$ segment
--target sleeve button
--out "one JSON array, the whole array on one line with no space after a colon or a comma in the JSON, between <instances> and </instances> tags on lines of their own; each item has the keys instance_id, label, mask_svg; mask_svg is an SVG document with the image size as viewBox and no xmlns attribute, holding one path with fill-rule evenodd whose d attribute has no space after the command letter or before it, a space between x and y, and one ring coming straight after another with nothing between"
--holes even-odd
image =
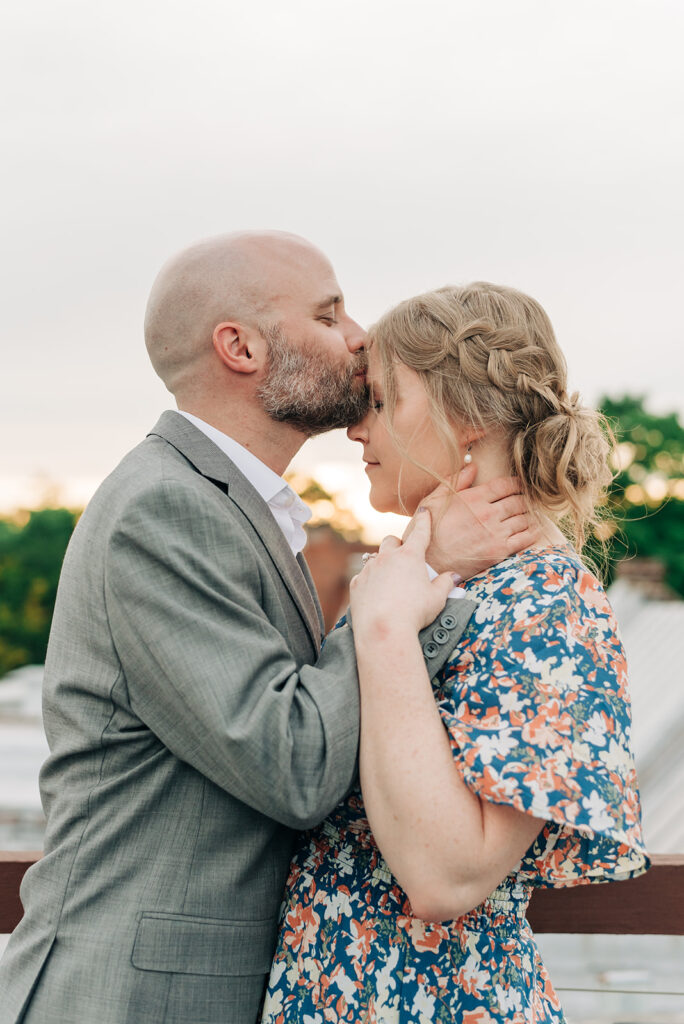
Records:
<instances>
[{"instance_id":1,"label":"sleeve button","mask_svg":"<svg viewBox=\"0 0 684 1024\"><path fill-rule=\"evenodd\" d=\"M454 616L449 613L445 613L440 619L440 625L448 630L453 629L456 625L456 620Z\"/></svg>"},{"instance_id":2,"label":"sleeve button","mask_svg":"<svg viewBox=\"0 0 684 1024\"><path fill-rule=\"evenodd\" d=\"M446 643L449 639L449 633L446 629L442 628L436 628L433 632L432 637L434 641L438 644L442 645Z\"/></svg>"},{"instance_id":3,"label":"sleeve button","mask_svg":"<svg viewBox=\"0 0 684 1024\"><path fill-rule=\"evenodd\" d=\"M431 641L429 641L423 645L423 652L426 658L434 658L439 651L439 645Z\"/></svg>"}]
</instances>

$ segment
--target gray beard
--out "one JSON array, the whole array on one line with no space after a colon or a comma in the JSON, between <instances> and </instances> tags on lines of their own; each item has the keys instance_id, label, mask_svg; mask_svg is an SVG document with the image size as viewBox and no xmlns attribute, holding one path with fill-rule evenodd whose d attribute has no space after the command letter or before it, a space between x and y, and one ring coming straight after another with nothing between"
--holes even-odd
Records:
<instances>
[{"instance_id":1,"label":"gray beard","mask_svg":"<svg viewBox=\"0 0 684 1024\"><path fill-rule=\"evenodd\" d=\"M338 428L346 428L358 422L366 415L369 405L368 387L354 376L367 367L367 357L364 351L358 352L349 368L341 368L331 364L313 350L295 347L278 324L261 328L261 333L267 343L269 365L266 377L257 393L267 414L275 421L288 423L298 430L311 436Z\"/></svg>"}]
</instances>

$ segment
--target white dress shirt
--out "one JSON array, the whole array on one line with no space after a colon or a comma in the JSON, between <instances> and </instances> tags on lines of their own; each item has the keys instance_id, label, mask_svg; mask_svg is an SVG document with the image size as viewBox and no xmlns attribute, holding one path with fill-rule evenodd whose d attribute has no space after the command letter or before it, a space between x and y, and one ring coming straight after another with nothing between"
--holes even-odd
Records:
<instances>
[{"instance_id":1,"label":"white dress shirt","mask_svg":"<svg viewBox=\"0 0 684 1024\"><path fill-rule=\"evenodd\" d=\"M185 411L179 412L183 416L209 438L238 468L267 504L295 556L305 547L307 537L303 525L312 515L311 511L285 481L252 453L232 438L199 418Z\"/></svg>"}]
</instances>

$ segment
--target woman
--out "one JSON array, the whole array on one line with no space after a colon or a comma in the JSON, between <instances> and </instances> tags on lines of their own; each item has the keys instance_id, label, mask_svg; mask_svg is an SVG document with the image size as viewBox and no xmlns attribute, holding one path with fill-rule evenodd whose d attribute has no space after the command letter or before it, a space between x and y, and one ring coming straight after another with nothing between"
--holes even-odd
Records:
<instances>
[{"instance_id":1,"label":"woman","mask_svg":"<svg viewBox=\"0 0 684 1024\"><path fill-rule=\"evenodd\" d=\"M565 364L546 314L534 300L511 289L481 283L462 288L446 288L409 300L386 314L370 333L369 372L374 408L348 435L363 445L374 508L416 514L414 532L403 545L389 537L352 585L351 605L361 692L360 788L352 792L321 825L303 837L293 861L263 1019L267 1024L344 1022L563 1022L563 1014L524 917L534 886L564 886L633 877L648 867L640 829L637 784L631 756L625 658L605 593L565 537L580 549L609 475L608 448L598 417L567 394ZM421 561L427 543L430 514L419 508L428 494L464 463L476 465L478 482L514 471L539 522L541 542L465 582L463 591L478 605L455 651L431 688L416 633L437 614L445 595L442 577L430 584Z\"/></svg>"}]
</instances>

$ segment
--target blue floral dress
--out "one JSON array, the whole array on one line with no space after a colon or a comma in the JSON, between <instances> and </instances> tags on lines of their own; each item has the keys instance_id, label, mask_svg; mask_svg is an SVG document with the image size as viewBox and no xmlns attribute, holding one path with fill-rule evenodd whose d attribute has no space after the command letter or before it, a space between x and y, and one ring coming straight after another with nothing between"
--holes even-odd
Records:
<instances>
[{"instance_id":1,"label":"blue floral dress","mask_svg":"<svg viewBox=\"0 0 684 1024\"><path fill-rule=\"evenodd\" d=\"M447 1021L468 1024L562 1024L564 1017L524 915L533 888L626 879L643 873L648 865L641 832L637 781L629 747L630 719L625 658L612 611L598 581L569 550L560 547L522 552L467 582L467 596L479 602L467 628L434 685L436 702L451 742L456 768L479 798L507 805L547 821L524 857L482 904L457 920L432 924L414 917L407 897L391 874L370 832L359 788L353 791L318 828L303 834L292 863L282 911L280 932L263 1012L262 1024L327 1024L424 1024Z\"/></svg>"}]
</instances>

